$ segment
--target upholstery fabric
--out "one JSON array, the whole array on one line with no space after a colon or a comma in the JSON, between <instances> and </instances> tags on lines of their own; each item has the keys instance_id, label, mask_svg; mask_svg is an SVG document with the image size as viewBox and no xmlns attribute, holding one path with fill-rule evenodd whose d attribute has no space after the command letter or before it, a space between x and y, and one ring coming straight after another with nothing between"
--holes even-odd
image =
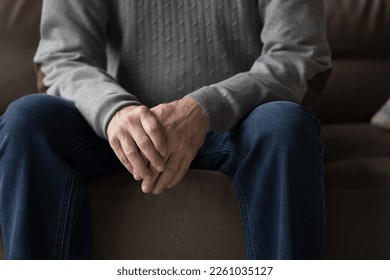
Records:
<instances>
[{"instance_id":1,"label":"upholstery fabric","mask_svg":"<svg viewBox=\"0 0 390 280\"><path fill-rule=\"evenodd\" d=\"M386 101L390 96L389 88L390 86L390 55L381 57L342 57L333 59L333 71L325 90L319 98L318 102L314 104L313 109L321 120L323 124L332 123L368 122L375 113Z\"/></svg>"},{"instance_id":2,"label":"upholstery fabric","mask_svg":"<svg viewBox=\"0 0 390 280\"><path fill-rule=\"evenodd\" d=\"M36 83L34 72L34 66L32 61L39 39L39 28L41 5L41 0L28 1L26 0L2 0L0 3L0 115L4 112L6 108L11 101L28 93L33 93L37 92Z\"/></svg>"},{"instance_id":3,"label":"upholstery fabric","mask_svg":"<svg viewBox=\"0 0 390 280\"><path fill-rule=\"evenodd\" d=\"M371 158L347 160L335 162L327 164L327 175L325 180L327 205L326 209L327 219L327 259L390 259L389 253L390 243L389 235L390 229L390 168L390 157L383 157L381 158Z\"/></svg>"},{"instance_id":4,"label":"upholstery fabric","mask_svg":"<svg viewBox=\"0 0 390 280\"><path fill-rule=\"evenodd\" d=\"M332 75L324 92L313 108L323 123L360 122L367 122L390 96L389 87L390 59L390 0L324 0L327 18L328 34L328 40L333 53L333 70Z\"/></svg>"},{"instance_id":5,"label":"upholstery fabric","mask_svg":"<svg viewBox=\"0 0 390 280\"><path fill-rule=\"evenodd\" d=\"M340 162L344 160L367 158L390 158L390 142L389 140L390 134L386 131L372 126L367 123L361 123L357 124L343 124L325 125L322 129L322 138L325 146L324 153L324 159L327 164L335 162Z\"/></svg>"},{"instance_id":6,"label":"upholstery fabric","mask_svg":"<svg viewBox=\"0 0 390 280\"><path fill-rule=\"evenodd\" d=\"M243 235L237 200L231 188L231 179L221 173L191 170L180 184L171 191L164 193L160 196L146 195L141 192L139 186L128 174L120 174L109 176L90 185L88 190L90 194L93 217L93 227L94 257L101 259L217 259L222 258L227 259L240 259L244 257L243 244Z\"/></svg>"},{"instance_id":7,"label":"upholstery fabric","mask_svg":"<svg viewBox=\"0 0 390 280\"><path fill-rule=\"evenodd\" d=\"M328 27L328 40L332 48L333 53L335 57L360 57L376 55L380 57L384 55L389 56L390 42L390 2L386 0L324 0L327 15Z\"/></svg>"}]
</instances>

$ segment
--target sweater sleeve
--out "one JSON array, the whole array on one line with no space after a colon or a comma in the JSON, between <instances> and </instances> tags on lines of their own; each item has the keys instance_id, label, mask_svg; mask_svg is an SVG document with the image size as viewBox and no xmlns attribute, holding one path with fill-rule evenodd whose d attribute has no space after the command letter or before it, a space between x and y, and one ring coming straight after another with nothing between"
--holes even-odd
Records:
<instances>
[{"instance_id":1,"label":"sweater sleeve","mask_svg":"<svg viewBox=\"0 0 390 280\"><path fill-rule=\"evenodd\" d=\"M48 94L60 96L72 101L98 135L104 138L108 123L114 113L122 107L133 104L139 104L138 100L118 85L114 78L105 71L107 62L106 53L106 46L108 19L108 9L106 0L85 0L81 1L43 0L41 27L41 39L34 60L39 66L44 75L43 83L47 89Z\"/></svg>"},{"instance_id":2,"label":"sweater sleeve","mask_svg":"<svg viewBox=\"0 0 390 280\"><path fill-rule=\"evenodd\" d=\"M248 72L240 73L228 79L213 85L206 86L188 95L195 100L202 106L209 118L211 129L215 131L229 130L235 127L238 122L253 109L263 103L280 100L290 101L305 105L309 105L321 91L330 73L331 65L331 53L326 38L326 30L324 12L322 0L264 0L258 2L258 8L262 25L262 31L259 35L263 46L261 54Z\"/></svg>"}]
</instances>

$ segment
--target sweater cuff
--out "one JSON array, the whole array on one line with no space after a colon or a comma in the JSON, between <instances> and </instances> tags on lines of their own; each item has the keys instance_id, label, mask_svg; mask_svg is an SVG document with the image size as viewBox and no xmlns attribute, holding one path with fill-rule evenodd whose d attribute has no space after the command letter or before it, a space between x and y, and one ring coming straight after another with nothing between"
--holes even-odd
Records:
<instances>
[{"instance_id":1,"label":"sweater cuff","mask_svg":"<svg viewBox=\"0 0 390 280\"><path fill-rule=\"evenodd\" d=\"M196 91L186 95L198 102L205 112L209 120L210 128L211 131L225 131L233 128L236 122L234 116L237 114L234 114L233 109L227 98L216 91L210 86L205 86Z\"/></svg>"}]
</instances>

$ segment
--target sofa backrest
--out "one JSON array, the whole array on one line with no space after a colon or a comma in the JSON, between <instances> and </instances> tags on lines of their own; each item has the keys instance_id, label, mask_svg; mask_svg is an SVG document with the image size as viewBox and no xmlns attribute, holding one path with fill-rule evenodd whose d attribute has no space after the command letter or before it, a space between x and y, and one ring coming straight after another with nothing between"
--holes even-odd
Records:
<instances>
[{"instance_id":1,"label":"sofa backrest","mask_svg":"<svg viewBox=\"0 0 390 280\"><path fill-rule=\"evenodd\" d=\"M1 0L0 3L0 115L5 109L9 103L19 97L30 93L37 92L35 79L34 68L32 61L33 56L39 40L39 27L41 7L41 0Z\"/></svg>"},{"instance_id":2,"label":"sofa backrest","mask_svg":"<svg viewBox=\"0 0 390 280\"><path fill-rule=\"evenodd\" d=\"M323 122L359 122L368 120L390 95L390 0L324 0L325 4L328 23L328 36L334 58L334 69L328 84L323 94L313 108ZM23 95L37 91L32 60L39 38L39 21L42 0L0 0L0 115L11 101Z\"/></svg>"},{"instance_id":3,"label":"sofa backrest","mask_svg":"<svg viewBox=\"0 0 390 280\"><path fill-rule=\"evenodd\" d=\"M325 90L313 108L323 123L348 122L366 122L381 107L390 96L390 0L324 0L326 9L328 28L328 38L333 54L333 71Z\"/></svg>"}]
</instances>

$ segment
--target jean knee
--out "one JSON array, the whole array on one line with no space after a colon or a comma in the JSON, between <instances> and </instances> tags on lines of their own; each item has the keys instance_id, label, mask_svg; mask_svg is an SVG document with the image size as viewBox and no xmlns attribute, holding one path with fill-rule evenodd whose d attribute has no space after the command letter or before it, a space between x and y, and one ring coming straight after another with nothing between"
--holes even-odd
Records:
<instances>
[{"instance_id":1,"label":"jean knee","mask_svg":"<svg viewBox=\"0 0 390 280\"><path fill-rule=\"evenodd\" d=\"M32 137L46 133L50 128L48 124L54 122L54 116L57 115L63 106L63 102L60 98L46 95L47 94L32 94L20 98L10 104L2 117L0 127L2 136L18 141L25 139L31 140Z\"/></svg>"},{"instance_id":2,"label":"jean knee","mask_svg":"<svg viewBox=\"0 0 390 280\"><path fill-rule=\"evenodd\" d=\"M311 134L319 136L320 132L320 122L316 116L308 108L292 102L284 101L276 101L261 105L254 109L248 118L249 124L254 131L258 130L260 134L274 135L279 138L303 137L308 134Z\"/></svg>"}]
</instances>

